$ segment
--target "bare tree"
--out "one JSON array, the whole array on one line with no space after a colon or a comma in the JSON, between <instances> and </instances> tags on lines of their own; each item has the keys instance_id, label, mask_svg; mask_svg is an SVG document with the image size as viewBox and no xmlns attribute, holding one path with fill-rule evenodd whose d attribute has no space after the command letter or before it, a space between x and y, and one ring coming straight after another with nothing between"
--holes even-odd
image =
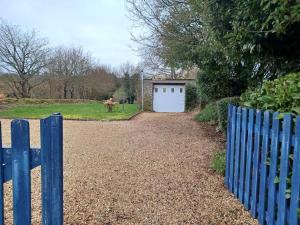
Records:
<instances>
[{"instance_id":1,"label":"bare tree","mask_svg":"<svg viewBox=\"0 0 300 225\"><path fill-rule=\"evenodd\" d=\"M8 24L0 20L0 66L6 74L12 74L12 76L8 76L7 79L9 84L17 97L30 97L32 89L37 86L44 81L40 77L46 65L47 61L46 59L48 54L47 41L38 37L35 31L25 32L17 26Z\"/></svg>"},{"instance_id":2,"label":"bare tree","mask_svg":"<svg viewBox=\"0 0 300 225\"><path fill-rule=\"evenodd\" d=\"M92 66L91 59L89 55L83 52L82 48L70 48L60 47L55 49L51 57L49 65L49 74L57 79L61 81L63 90L63 98L74 98L75 85L84 85L84 82L80 82L80 77L86 75L91 70ZM82 86L81 89L85 89Z\"/></svg>"},{"instance_id":3,"label":"bare tree","mask_svg":"<svg viewBox=\"0 0 300 225\"><path fill-rule=\"evenodd\" d=\"M203 36L201 31L203 28L203 23L200 16L193 14L190 7L189 0L127 0L127 4L130 17L137 27L143 27L143 32L139 35L132 34L132 39L139 44L139 51L145 62L145 66L148 71L153 71L154 74L174 79L181 77L182 71L188 65L183 65L181 58L186 56L186 49L184 49L182 43L188 43L189 49L193 49L197 47L197 44L203 40Z\"/></svg>"},{"instance_id":4,"label":"bare tree","mask_svg":"<svg viewBox=\"0 0 300 225\"><path fill-rule=\"evenodd\" d=\"M83 77L82 82L86 83L85 84L83 89L82 85L79 91L79 96L82 98L94 99L101 100L108 99L112 96L114 92L120 85L118 79L115 74L109 71L107 66L105 66L101 65L94 68L87 75Z\"/></svg>"},{"instance_id":5,"label":"bare tree","mask_svg":"<svg viewBox=\"0 0 300 225\"><path fill-rule=\"evenodd\" d=\"M131 75L137 73L141 73L139 72L143 69L141 69L140 65L137 66L130 63L131 62L128 62L124 63L119 66L118 73L121 78L122 76L123 78L124 74L129 74L131 77Z\"/></svg>"}]
</instances>

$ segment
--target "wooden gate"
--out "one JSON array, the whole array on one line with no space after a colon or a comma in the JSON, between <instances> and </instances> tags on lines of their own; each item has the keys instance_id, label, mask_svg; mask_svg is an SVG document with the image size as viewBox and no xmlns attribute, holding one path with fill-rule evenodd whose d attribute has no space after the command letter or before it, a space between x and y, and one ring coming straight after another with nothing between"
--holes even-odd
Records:
<instances>
[{"instance_id":1,"label":"wooden gate","mask_svg":"<svg viewBox=\"0 0 300 225\"><path fill-rule=\"evenodd\" d=\"M14 225L31 225L31 169L41 165L42 207L42 225L63 225L63 124L63 120L61 114L57 113L45 119L40 120L41 144L41 149L30 149L29 122L21 119L11 121L11 148L2 148L2 136L0 128L0 159L2 166L0 166L0 180L2 181L0 187L0 225L4 225L4 210L3 187L3 183L12 180L13 192L13 221Z\"/></svg>"},{"instance_id":2,"label":"wooden gate","mask_svg":"<svg viewBox=\"0 0 300 225\"><path fill-rule=\"evenodd\" d=\"M299 224L299 209L300 173L300 117L294 117L290 114L280 115L276 112L264 111L252 109L237 107L229 105L228 112L227 144L226 167L226 174L225 183L228 188L244 205L250 211L252 216L258 218L259 224L278 225L295 225Z\"/></svg>"}]
</instances>

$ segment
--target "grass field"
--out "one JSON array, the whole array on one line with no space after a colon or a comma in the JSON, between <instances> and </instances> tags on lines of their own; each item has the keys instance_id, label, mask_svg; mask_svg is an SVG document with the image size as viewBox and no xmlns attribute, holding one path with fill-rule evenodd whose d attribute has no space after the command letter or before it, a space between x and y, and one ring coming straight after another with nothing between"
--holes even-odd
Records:
<instances>
[{"instance_id":1,"label":"grass field","mask_svg":"<svg viewBox=\"0 0 300 225\"><path fill-rule=\"evenodd\" d=\"M134 115L138 112L138 108L136 104L124 104L124 112L121 105L116 105L111 113L107 112L106 108L103 104L96 102L89 102L87 103L72 103L56 104L58 103L50 104L38 104L20 105L10 106L9 108L0 110L0 118L7 118L11 119L16 118L37 119L44 118L48 116L53 113L58 112L62 113L62 114L65 119L102 120L124 120L129 118Z\"/></svg>"}]
</instances>

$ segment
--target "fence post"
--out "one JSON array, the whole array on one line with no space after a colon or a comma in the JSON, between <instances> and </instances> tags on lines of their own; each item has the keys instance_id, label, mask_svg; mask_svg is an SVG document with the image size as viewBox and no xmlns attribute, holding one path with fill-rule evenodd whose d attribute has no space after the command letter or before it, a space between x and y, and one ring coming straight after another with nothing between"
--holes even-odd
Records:
<instances>
[{"instance_id":1,"label":"fence post","mask_svg":"<svg viewBox=\"0 0 300 225\"><path fill-rule=\"evenodd\" d=\"M290 213L289 224L297 224L298 221L298 217L297 213L299 206L299 201L300 181L300 117L299 115L296 119L295 136L294 155L293 166L293 170L292 178L291 183L292 181L291 194Z\"/></svg>"},{"instance_id":2,"label":"fence post","mask_svg":"<svg viewBox=\"0 0 300 225\"><path fill-rule=\"evenodd\" d=\"M252 172L253 154L253 138L254 130L253 132L254 126L254 110L252 109L249 110L249 115L247 127L248 131L247 136L246 159L245 178L245 184L244 191L245 189L244 198L244 204L247 210L248 209L250 208L250 203L251 183Z\"/></svg>"},{"instance_id":3,"label":"fence post","mask_svg":"<svg viewBox=\"0 0 300 225\"><path fill-rule=\"evenodd\" d=\"M235 150L234 152L235 146L235 137L236 119L236 107L234 106L232 106L231 115L231 132L230 149L230 158L229 175L229 188L231 192L233 192L234 184L233 185L234 179L234 166Z\"/></svg>"},{"instance_id":4,"label":"fence post","mask_svg":"<svg viewBox=\"0 0 300 225\"><path fill-rule=\"evenodd\" d=\"M285 225L287 221L287 214L286 210L287 206L287 201L285 195L286 195L287 183L287 178L289 170L289 157L291 141L292 129L292 117L289 113L284 116L282 135L282 144L281 153L280 166L279 185L278 206L278 225Z\"/></svg>"},{"instance_id":5,"label":"fence post","mask_svg":"<svg viewBox=\"0 0 300 225\"><path fill-rule=\"evenodd\" d=\"M241 128L242 126L241 141L241 152L240 163L239 182L239 198L242 203L244 202L244 194L245 178L245 174L246 156L246 147L247 129L247 121L248 111L246 108L242 108L242 123Z\"/></svg>"},{"instance_id":6,"label":"fence post","mask_svg":"<svg viewBox=\"0 0 300 225\"><path fill-rule=\"evenodd\" d=\"M62 116L59 114L53 114L52 116L45 119L41 120L41 157L42 191L42 225L63 225L63 135Z\"/></svg>"},{"instance_id":7,"label":"fence post","mask_svg":"<svg viewBox=\"0 0 300 225\"><path fill-rule=\"evenodd\" d=\"M279 141L280 125L280 121L278 118L279 113L277 112L273 113L272 125L271 138L270 157L269 179L268 188L268 198L267 219L267 224L269 225L273 225L275 221L276 196L276 188L275 179L277 172L278 151Z\"/></svg>"},{"instance_id":8,"label":"fence post","mask_svg":"<svg viewBox=\"0 0 300 225\"><path fill-rule=\"evenodd\" d=\"M235 157L234 174L234 193L236 197L240 197L238 196L239 180L240 162L240 145L241 127L241 107L238 107L237 111L236 122L236 129L235 150Z\"/></svg>"},{"instance_id":9,"label":"fence post","mask_svg":"<svg viewBox=\"0 0 300 225\"><path fill-rule=\"evenodd\" d=\"M30 152L29 129L29 125L28 121L22 120L15 120L11 122L11 126L12 160L12 180L13 186L13 207L14 225L31 225L31 188L30 165Z\"/></svg>"},{"instance_id":10,"label":"fence post","mask_svg":"<svg viewBox=\"0 0 300 225\"><path fill-rule=\"evenodd\" d=\"M262 145L261 154L260 175L259 197L258 215L258 219L261 225L264 225L266 221L265 220L266 203L267 177L267 167L266 163L269 150L270 136L270 114L269 110L264 112L263 133Z\"/></svg>"},{"instance_id":11,"label":"fence post","mask_svg":"<svg viewBox=\"0 0 300 225\"><path fill-rule=\"evenodd\" d=\"M252 182L251 193L251 214L256 218L257 213L257 209L258 201L257 203L258 193L258 180L259 174L260 160L260 156L261 136L261 128L262 112L259 110L256 111L255 128L254 148L253 157L253 172L252 176L253 176Z\"/></svg>"},{"instance_id":12,"label":"fence post","mask_svg":"<svg viewBox=\"0 0 300 225\"><path fill-rule=\"evenodd\" d=\"M231 134L230 129L231 131L231 127L232 121L231 123L232 106L231 104L228 104L228 108L227 125L227 137L226 154L226 159L225 182L226 187L229 188L229 176L230 160L231 150L230 146L232 145L230 144L231 138Z\"/></svg>"}]
</instances>

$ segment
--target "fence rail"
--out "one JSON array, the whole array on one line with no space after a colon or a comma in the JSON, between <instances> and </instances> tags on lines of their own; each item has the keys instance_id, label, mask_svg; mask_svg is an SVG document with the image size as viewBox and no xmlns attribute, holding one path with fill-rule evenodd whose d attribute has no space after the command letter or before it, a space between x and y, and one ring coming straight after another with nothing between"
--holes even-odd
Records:
<instances>
[{"instance_id":1,"label":"fence rail","mask_svg":"<svg viewBox=\"0 0 300 225\"><path fill-rule=\"evenodd\" d=\"M300 224L298 215L299 203L300 179L300 117L293 118L291 114L285 114L281 120L278 112L273 113L269 111L265 111L236 107L229 104L228 112L226 167L225 184L228 188L244 205L250 212L253 217L258 218L260 225L295 225Z\"/></svg>"},{"instance_id":2,"label":"fence rail","mask_svg":"<svg viewBox=\"0 0 300 225\"><path fill-rule=\"evenodd\" d=\"M0 128L0 159L1 163L0 170L0 225L5 225L4 214L3 183L12 180L13 192L13 221L14 225L31 225L31 169L41 165L42 193L42 225L63 225L63 155L62 142L63 138L62 127L63 120L61 114L52 114L54 115L40 121L41 139L41 149L30 149L29 125L28 121L19 119L11 121L11 148L4 148L2 145L2 137Z\"/></svg>"}]
</instances>

